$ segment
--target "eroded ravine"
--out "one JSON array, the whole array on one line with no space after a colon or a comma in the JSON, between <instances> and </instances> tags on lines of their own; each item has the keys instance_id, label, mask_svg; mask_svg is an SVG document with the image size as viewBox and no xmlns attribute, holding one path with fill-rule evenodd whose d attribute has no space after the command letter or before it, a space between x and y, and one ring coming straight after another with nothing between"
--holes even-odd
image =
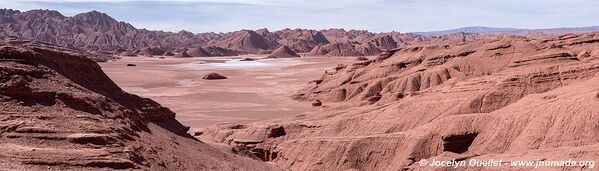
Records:
<instances>
[{"instance_id":1,"label":"eroded ravine","mask_svg":"<svg viewBox=\"0 0 599 171\"><path fill-rule=\"evenodd\" d=\"M377 170L425 169L411 163L424 159L446 159L475 158L484 159L499 156L507 160L519 160L534 155L556 160L565 158L592 160L599 158L597 151L597 132L599 80L599 44L595 41L599 36L598 32L579 35L568 35L537 40L510 36L478 40L462 44L403 47L381 55L375 59L338 68L336 72L325 74L319 79L310 83L294 97L300 100L321 100L325 107L310 115L275 122L269 121L241 125L225 124L215 126L202 131L201 138L248 150L280 167L293 170L343 170L348 169ZM285 132L273 137L271 132Z\"/></svg>"}]
</instances>

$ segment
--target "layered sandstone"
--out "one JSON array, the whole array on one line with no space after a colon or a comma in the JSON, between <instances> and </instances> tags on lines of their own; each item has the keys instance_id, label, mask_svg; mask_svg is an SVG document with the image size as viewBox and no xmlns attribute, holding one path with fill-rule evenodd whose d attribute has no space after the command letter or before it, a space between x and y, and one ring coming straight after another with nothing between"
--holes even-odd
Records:
<instances>
[{"instance_id":1,"label":"layered sandstone","mask_svg":"<svg viewBox=\"0 0 599 171\"><path fill-rule=\"evenodd\" d=\"M103 73L98 64L75 51L50 45L23 42L17 45L0 46L0 113L0 168L10 170L101 170L124 169L157 170L276 170L272 166L216 149L194 138L186 132L189 128L179 123L175 118L175 113L152 100L124 92Z\"/></svg>"},{"instance_id":2,"label":"layered sandstone","mask_svg":"<svg viewBox=\"0 0 599 171\"><path fill-rule=\"evenodd\" d=\"M542 39L533 39L512 36L487 38L468 42L445 45L421 45L404 47L383 53L376 58L346 66L340 66L311 82L293 97L309 102L319 100L322 106L315 114L298 116L294 118L248 124L224 124L215 126L202 131L201 138L230 145L237 149L246 149L263 160L271 162L282 168L294 170L428 170L441 168L420 167L416 162L422 159L433 160L501 159L505 161L518 160L585 160L594 161L599 159L599 143L596 130L599 122L599 66L599 32L577 35L572 34ZM459 41L469 38L463 35L448 39ZM584 167L558 168L576 171ZM532 168L509 168L505 166L496 170ZM464 170L481 168L459 167Z\"/></svg>"}]
</instances>

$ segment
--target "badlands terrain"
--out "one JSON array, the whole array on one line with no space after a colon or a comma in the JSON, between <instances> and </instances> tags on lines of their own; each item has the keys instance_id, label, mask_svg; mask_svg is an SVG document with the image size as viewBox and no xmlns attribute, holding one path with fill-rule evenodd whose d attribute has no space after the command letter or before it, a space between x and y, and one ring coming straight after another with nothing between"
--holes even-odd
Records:
<instances>
[{"instance_id":1,"label":"badlands terrain","mask_svg":"<svg viewBox=\"0 0 599 171\"><path fill-rule=\"evenodd\" d=\"M599 157L599 39L599 32L593 32L596 27L570 29L516 30L473 28L487 30L474 33L461 32L415 33L375 33L357 30L329 29L325 30L285 29L272 32L265 29L220 33L192 33L184 31L176 33L139 29L97 11L67 17L55 11L45 10L21 11L2 9L0 15L0 170L307 170L530 170L534 167L459 167L455 168L422 166L420 161L491 159L507 161L525 160L557 161L561 160L596 161ZM545 167L541 170L593 170L596 166L588 164L569 167Z\"/></svg>"},{"instance_id":2,"label":"badlands terrain","mask_svg":"<svg viewBox=\"0 0 599 171\"><path fill-rule=\"evenodd\" d=\"M420 166L417 162L423 159L431 160L501 159L505 161L516 160L586 160L593 161L599 158L599 150L596 137L599 120L599 86L599 32L576 35L572 34L540 39L511 36L503 36L450 45L407 46L383 53L374 59L336 68L336 72L329 72L314 80L294 95L295 99L306 101L320 100L324 106L315 114L275 121L266 121L249 124L223 124L210 127L196 134L206 141L213 141L253 151L266 161L271 161L281 168L296 170L344 170L348 169L367 170L429 170L434 168ZM586 166L547 168L558 170L566 169L578 170ZM506 166L484 169L532 169L528 168L510 168ZM460 167L459 169L483 169Z\"/></svg>"},{"instance_id":3,"label":"badlands terrain","mask_svg":"<svg viewBox=\"0 0 599 171\"><path fill-rule=\"evenodd\" d=\"M548 29L500 29L480 27L465 28L438 32L412 33L389 32L375 33L364 30L327 29L321 30L297 29L284 29L276 31L270 31L266 29L250 30L243 30L225 33L199 33L195 34L184 30L176 33L138 29L125 22L118 21L104 13L92 11L71 16L65 16L54 10L41 10L21 11L9 9L0 9L0 36L28 40L36 40L86 52L90 58L96 61L106 61L117 56L158 56L199 57L230 56L249 54L269 54L285 45L294 53L301 53L305 56L363 56L376 55L381 52L403 46L425 44L442 44L457 43L499 35L516 35L534 37L539 37L569 33L579 33L599 31L599 27L566 28Z\"/></svg>"},{"instance_id":4,"label":"badlands terrain","mask_svg":"<svg viewBox=\"0 0 599 171\"><path fill-rule=\"evenodd\" d=\"M261 162L222 151L197 140L187 133L189 127L184 126L175 119L175 113L152 100L124 92L105 75L98 64L76 52L42 44L17 42L0 48L1 93L0 106L0 144L0 168L8 170L47 170L116 169L175 170L277 170L276 168Z\"/></svg>"}]
</instances>

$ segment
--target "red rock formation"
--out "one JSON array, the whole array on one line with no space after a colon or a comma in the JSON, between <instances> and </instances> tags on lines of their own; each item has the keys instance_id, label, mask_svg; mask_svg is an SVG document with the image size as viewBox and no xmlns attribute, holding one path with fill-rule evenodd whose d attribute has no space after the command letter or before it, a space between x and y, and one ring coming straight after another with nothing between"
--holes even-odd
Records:
<instances>
[{"instance_id":1,"label":"red rock formation","mask_svg":"<svg viewBox=\"0 0 599 171\"><path fill-rule=\"evenodd\" d=\"M226 79L228 78L220 74L213 72L211 73L206 74L203 78L202 76L202 79L211 80L215 80Z\"/></svg>"},{"instance_id":2,"label":"red rock formation","mask_svg":"<svg viewBox=\"0 0 599 171\"><path fill-rule=\"evenodd\" d=\"M363 56L360 56L356 58L356 61L365 61L369 60L369 59Z\"/></svg>"},{"instance_id":3,"label":"red rock formation","mask_svg":"<svg viewBox=\"0 0 599 171\"><path fill-rule=\"evenodd\" d=\"M270 54L274 51L268 50L261 50L256 53L258 54L262 54L262 55L266 54Z\"/></svg>"},{"instance_id":4,"label":"red rock formation","mask_svg":"<svg viewBox=\"0 0 599 171\"><path fill-rule=\"evenodd\" d=\"M132 52L128 51L125 51L119 54L120 56L133 57L138 56Z\"/></svg>"},{"instance_id":5,"label":"red rock formation","mask_svg":"<svg viewBox=\"0 0 599 171\"><path fill-rule=\"evenodd\" d=\"M318 45L323 45L329 43L329 42L326 38L321 32L313 30L299 29L292 30L290 29L285 29L275 32L281 39L277 42L282 45L286 45L294 51L297 52L307 52L309 51Z\"/></svg>"},{"instance_id":6,"label":"red rock formation","mask_svg":"<svg viewBox=\"0 0 599 171\"><path fill-rule=\"evenodd\" d=\"M249 53L257 53L258 51L271 48L267 40L261 35L251 30L243 30L231 33L224 37L220 39L212 40L210 44L218 47L230 49L244 52Z\"/></svg>"},{"instance_id":7,"label":"red rock formation","mask_svg":"<svg viewBox=\"0 0 599 171\"><path fill-rule=\"evenodd\" d=\"M328 72L299 91L295 98L309 102L318 100L327 105L316 114L275 121L267 121L238 126L224 125L214 126L203 131L202 137L252 151L263 159L285 169L296 170L416 170L439 169L418 165L420 159L437 160L501 159L505 161L545 159L549 161L560 160L576 160L593 161L599 158L599 144L596 127L599 122L599 88L599 32L580 35L567 35L538 40L521 37L496 37L449 45L425 45L409 46L386 52L374 59L338 67L332 72ZM481 168L465 166L451 169L462 170L476 170ZM531 168L512 168L504 165L496 170L527 169ZM581 166L567 169L581 169Z\"/></svg>"},{"instance_id":8,"label":"red rock formation","mask_svg":"<svg viewBox=\"0 0 599 171\"><path fill-rule=\"evenodd\" d=\"M339 29L334 28L330 29L322 30L320 32L324 35L327 40L331 42L346 42L352 40L361 35L364 36L368 33L367 37L375 35L366 31L364 32L358 32L351 30L349 32L344 30L345 29Z\"/></svg>"},{"instance_id":9,"label":"red rock formation","mask_svg":"<svg viewBox=\"0 0 599 171\"><path fill-rule=\"evenodd\" d=\"M159 55L157 56L161 55L165 53L165 51L159 48L155 47L151 48L145 48L140 51L139 54L140 55L148 57L153 57L151 56Z\"/></svg>"},{"instance_id":10,"label":"red rock formation","mask_svg":"<svg viewBox=\"0 0 599 171\"><path fill-rule=\"evenodd\" d=\"M228 49L224 48L217 47L215 46L204 46L203 49L211 55L209 56L235 56L245 54L245 53Z\"/></svg>"},{"instance_id":11,"label":"red rock formation","mask_svg":"<svg viewBox=\"0 0 599 171\"><path fill-rule=\"evenodd\" d=\"M174 56L175 54L171 52L167 51L161 56Z\"/></svg>"},{"instance_id":12,"label":"red rock formation","mask_svg":"<svg viewBox=\"0 0 599 171\"><path fill-rule=\"evenodd\" d=\"M260 29L256 30L256 34L257 33L263 37L264 37L266 41L269 48L270 49L272 49L279 46L279 43L276 41L280 40L280 37L275 33L269 31L268 29L264 28L262 29Z\"/></svg>"},{"instance_id":13,"label":"red rock formation","mask_svg":"<svg viewBox=\"0 0 599 171\"><path fill-rule=\"evenodd\" d=\"M188 47L194 44L199 44L207 42L207 40L219 36L212 33L208 33L197 36L185 31L177 33L154 31L150 31L142 29L137 29L129 24L122 22L118 22L106 14L95 11L80 14L70 17L66 17L55 11L47 10L34 10L25 12L21 12L12 10L1 9L0 36L16 36L25 39L35 39L39 41L88 50L111 50L121 48L140 48L156 46L171 48L180 47Z\"/></svg>"},{"instance_id":14,"label":"red rock formation","mask_svg":"<svg viewBox=\"0 0 599 171\"><path fill-rule=\"evenodd\" d=\"M376 47L382 50L389 50L394 49L398 47L397 44L392 36L388 35L383 35L379 36L376 36L370 39L369 43L371 43Z\"/></svg>"},{"instance_id":15,"label":"red rock formation","mask_svg":"<svg viewBox=\"0 0 599 171\"><path fill-rule=\"evenodd\" d=\"M305 56L361 56L365 55L361 53L356 50L354 45L348 42L344 43L332 43L320 46L317 46L309 52L305 54L307 55ZM374 51L374 49L370 49L369 51ZM364 51L366 50L362 49L360 50Z\"/></svg>"},{"instance_id":16,"label":"red rock formation","mask_svg":"<svg viewBox=\"0 0 599 171\"><path fill-rule=\"evenodd\" d=\"M173 51L171 52L176 54L177 53L181 53L181 52L189 50L186 48L176 48L172 50Z\"/></svg>"},{"instance_id":17,"label":"red rock formation","mask_svg":"<svg viewBox=\"0 0 599 171\"><path fill-rule=\"evenodd\" d=\"M368 42L356 47L356 52L357 50L360 54L368 56L375 55L377 55L382 52L373 42Z\"/></svg>"},{"instance_id":18,"label":"red rock formation","mask_svg":"<svg viewBox=\"0 0 599 171\"><path fill-rule=\"evenodd\" d=\"M273 170L271 166L215 149L187 134L188 128L180 124L175 118L175 113L151 100L127 93L122 90L105 75L96 63L73 51L56 51L57 47L26 45L0 47L0 94L0 148L0 164L4 170L62 170L129 169L154 170Z\"/></svg>"},{"instance_id":19,"label":"red rock formation","mask_svg":"<svg viewBox=\"0 0 599 171\"><path fill-rule=\"evenodd\" d=\"M181 51L181 52L174 55L174 57L183 58L193 57L187 53L187 50L184 51Z\"/></svg>"},{"instance_id":20,"label":"red rock formation","mask_svg":"<svg viewBox=\"0 0 599 171\"><path fill-rule=\"evenodd\" d=\"M295 53L295 52L285 45L282 46L278 48L274 51L267 57L272 58L281 58L296 57L300 57L299 55Z\"/></svg>"},{"instance_id":21,"label":"red rock formation","mask_svg":"<svg viewBox=\"0 0 599 171\"><path fill-rule=\"evenodd\" d=\"M34 41L11 36L9 37L0 37L0 46L12 46L27 45L31 45L39 47L45 47L57 49L61 51L65 51L82 54L87 57L97 62L105 62L109 60L114 60L120 58L118 57L107 57L105 53L108 53L106 52L100 51L96 51L91 53L86 51L71 48L67 46L66 47L62 46L56 46L56 45L43 42ZM113 51L116 53L124 52L127 50L120 49ZM135 56L135 54L131 55Z\"/></svg>"},{"instance_id":22,"label":"red rock formation","mask_svg":"<svg viewBox=\"0 0 599 171\"><path fill-rule=\"evenodd\" d=\"M287 29L271 32L267 29L251 30L244 30L227 33L202 33L194 34L184 30L177 33L138 29L127 23L117 21L106 14L95 11L80 14L70 17L66 17L55 11L47 10L35 10L24 12L4 9L0 9L0 37L14 36L23 39L31 39L87 51L93 53L97 56L107 56L122 53L121 49L127 49L133 53L147 56L162 55L166 49L202 47L213 56L228 56L242 54L253 54L261 52L274 50L282 45L286 45L294 51L300 53L309 52L317 46L350 42L354 46L362 46L358 49L353 49L359 53L370 53L361 55L371 55L375 49L370 47L369 42L380 50L389 50L399 47L413 45L436 44L442 45L460 43L492 36L501 36L505 34L486 34L455 32L441 35L426 35L422 34L393 32L385 33L374 33L363 30L328 29L319 31L303 29ZM538 35L533 30L527 32L532 37L544 37L543 30L538 31ZM160 47L160 53L147 52L147 47ZM544 29L548 32L559 32L560 29ZM219 49L208 50L207 47L218 47ZM106 61L110 57L105 57L99 61ZM180 53L176 51L172 53Z\"/></svg>"},{"instance_id":23,"label":"red rock formation","mask_svg":"<svg viewBox=\"0 0 599 171\"><path fill-rule=\"evenodd\" d=\"M203 48L199 47L194 47L196 48L192 48L186 51L189 56L194 57L207 57L211 56L211 54L205 51Z\"/></svg>"}]
</instances>

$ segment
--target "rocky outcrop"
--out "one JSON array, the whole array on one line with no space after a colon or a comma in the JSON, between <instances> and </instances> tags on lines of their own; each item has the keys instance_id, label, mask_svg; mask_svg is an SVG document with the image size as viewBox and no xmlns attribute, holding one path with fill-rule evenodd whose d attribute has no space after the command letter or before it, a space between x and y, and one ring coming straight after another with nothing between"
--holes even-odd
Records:
<instances>
[{"instance_id":1,"label":"rocky outcrop","mask_svg":"<svg viewBox=\"0 0 599 171\"><path fill-rule=\"evenodd\" d=\"M376 35L373 33L371 33L367 31L363 31L355 30L346 31L345 29L339 28L330 28L332 29L327 29L319 31L325 36L325 38L330 42L346 42L350 40L356 40L361 41L366 37L370 37Z\"/></svg>"},{"instance_id":2,"label":"rocky outcrop","mask_svg":"<svg viewBox=\"0 0 599 171\"><path fill-rule=\"evenodd\" d=\"M138 56L132 52L128 51L125 51L121 53L120 52L119 56L132 57Z\"/></svg>"},{"instance_id":3,"label":"rocky outcrop","mask_svg":"<svg viewBox=\"0 0 599 171\"><path fill-rule=\"evenodd\" d=\"M375 44L371 42L368 42L366 43L356 47L356 50L361 54L367 56L372 56L377 55L382 52Z\"/></svg>"},{"instance_id":4,"label":"rocky outcrop","mask_svg":"<svg viewBox=\"0 0 599 171\"><path fill-rule=\"evenodd\" d=\"M256 53L258 54L264 55L267 54L265 55L270 54L274 51L270 50L261 50Z\"/></svg>"},{"instance_id":5,"label":"rocky outcrop","mask_svg":"<svg viewBox=\"0 0 599 171\"><path fill-rule=\"evenodd\" d=\"M278 48L269 55L268 58L283 58L296 57L300 57L299 55L295 53L295 52L285 45L282 46Z\"/></svg>"},{"instance_id":6,"label":"rocky outcrop","mask_svg":"<svg viewBox=\"0 0 599 171\"><path fill-rule=\"evenodd\" d=\"M275 32L270 32L268 29L264 28L263 29L259 29L255 31L257 33L265 39L268 46L269 47L268 50L271 50L275 48L280 45L277 41L281 39Z\"/></svg>"},{"instance_id":7,"label":"rocky outcrop","mask_svg":"<svg viewBox=\"0 0 599 171\"><path fill-rule=\"evenodd\" d=\"M226 79L228 78L218 73L213 72L211 73L206 74L203 78L202 76L202 79L209 80L215 80Z\"/></svg>"},{"instance_id":8,"label":"rocky outcrop","mask_svg":"<svg viewBox=\"0 0 599 171\"><path fill-rule=\"evenodd\" d=\"M44 47L56 49L62 51L81 54L92 60L96 62L106 62L109 60L115 60L121 58L117 56L107 56L110 54L95 52L90 52L78 49L70 48L71 47L58 46L49 43L41 42L29 39L25 39L17 37L0 37L0 46L29 46ZM114 53L126 53L127 51L123 49L119 49ZM130 56L137 56L129 51Z\"/></svg>"},{"instance_id":9,"label":"rocky outcrop","mask_svg":"<svg viewBox=\"0 0 599 171\"><path fill-rule=\"evenodd\" d=\"M314 48L315 46L322 45L329 43L329 42L326 38L321 32L313 30L299 29L292 30L290 29L284 29L279 31L275 32L280 39L278 42L279 44L287 46L296 52L307 52Z\"/></svg>"},{"instance_id":10,"label":"rocky outcrop","mask_svg":"<svg viewBox=\"0 0 599 171\"><path fill-rule=\"evenodd\" d=\"M247 53L256 53L261 50L272 48L273 45L269 44L267 40L262 36L254 31L250 30L243 30L231 33L221 39L213 40L209 43L217 47L230 49L240 51Z\"/></svg>"},{"instance_id":11,"label":"rocky outcrop","mask_svg":"<svg viewBox=\"0 0 599 171\"><path fill-rule=\"evenodd\" d=\"M182 51L174 55L174 57L183 58L193 57L187 53L187 50L183 51Z\"/></svg>"},{"instance_id":12,"label":"rocky outcrop","mask_svg":"<svg viewBox=\"0 0 599 171\"><path fill-rule=\"evenodd\" d=\"M155 47L153 48L146 48L142 49L139 53L141 53L138 55L147 56L145 57L159 56L165 53L165 51L159 48Z\"/></svg>"},{"instance_id":13,"label":"rocky outcrop","mask_svg":"<svg viewBox=\"0 0 599 171\"><path fill-rule=\"evenodd\" d=\"M3 169L14 170L103 170L124 169L159 170L275 170L271 166L215 149L187 134L188 128L175 120L175 113L151 100L124 92L103 73L99 65L74 51L63 50L55 46L28 45L0 46L0 112L0 164Z\"/></svg>"},{"instance_id":14,"label":"rocky outcrop","mask_svg":"<svg viewBox=\"0 0 599 171\"><path fill-rule=\"evenodd\" d=\"M217 47L215 46L206 46L202 48L211 55L209 56L234 56L241 55L245 54L245 53L229 49Z\"/></svg>"},{"instance_id":15,"label":"rocky outcrop","mask_svg":"<svg viewBox=\"0 0 599 171\"><path fill-rule=\"evenodd\" d=\"M211 56L211 54L205 51L203 48L199 47L194 47L196 48L192 48L186 51L189 56L194 57L207 57Z\"/></svg>"},{"instance_id":16,"label":"rocky outcrop","mask_svg":"<svg viewBox=\"0 0 599 171\"><path fill-rule=\"evenodd\" d=\"M439 169L418 165L419 160L476 160L499 159L505 161L542 159L547 161L574 160L594 161L599 158L598 148L599 144L595 128L599 122L598 94L599 90L599 32L579 35L566 35L543 39L530 39L522 37L494 37L443 46L437 45L421 45L403 47L382 53L374 59L338 67L332 72L328 72L299 91L294 98L309 102L318 100L327 105L313 114L282 120L260 122L233 127L221 125L205 129L200 137L253 151L264 160L289 170L422 170ZM503 165L496 170L533 169L526 167L511 167ZM481 168L465 166L451 169L460 170L476 170ZM280 132L284 129L284 134L269 136L270 132ZM575 170L591 166L564 168Z\"/></svg>"},{"instance_id":17,"label":"rocky outcrop","mask_svg":"<svg viewBox=\"0 0 599 171\"><path fill-rule=\"evenodd\" d=\"M312 102L311 105L315 107L322 106L322 102L320 100L316 100Z\"/></svg>"},{"instance_id":18,"label":"rocky outcrop","mask_svg":"<svg viewBox=\"0 0 599 171\"><path fill-rule=\"evenodd\" d=\"M375 47L382 50L390 50L394 49L398 47L397 43L391 35L380 35L372 38L371 39L367 44L370 44Z\"/></svg>"},{"instance_id":19,"label":"rocky outcrop","mask_svg":"<svg viewBox=\"0 0 599 171\"><path fill-rule=\"evenodd\" d=\"M366 61L369 59L363 56L360 56L356 58L356 61Z\"/></svg>"},{"instance_id":20,"label":"rocky outcrop","mask_svg":"<svg viewBox=\"0 0 599 171\"><path fill-rule=\"evenodd\" d=\"M347 43L333 43L314 47L310 52L306 53L306 56L363 56L363 54L362 54L355 49L355 45L349 42L345 42Z\"/></svg>"},{"instance_id":21,"label":"rocky outcrop","mask_svg":"<svg viewBox=\"0 0 599 171\"><path fill-rule=\"evenodd\" d=\"M120 48L129 49L133 48L140 49L157 46L165 48L188 47L195 44L202 44L208 42L207 40L219 36L217 35L208 33L200 35L195 35L189 32L184 31L177 33L154 31L150 31L143 29L138 29L127 23L117 21L106 14L94 11L78 14L71 17L65 17L56 11L46 10L34 10L23 12L13 10L1 9L0 36L15 36L24 39L31 39L73 48L78 48L89 51L103 51L110 52Z\"/></svg>"},{"instance_id":22,"label":"rocky outcrop","mask_svg":"<svg viewBox=\"0 0 599 171\"><path fill-rule=\"evenodd\" d=\"M171 52L167 51L161 56L174 56L175 54Z\"/></svg>"}]
</instances>

